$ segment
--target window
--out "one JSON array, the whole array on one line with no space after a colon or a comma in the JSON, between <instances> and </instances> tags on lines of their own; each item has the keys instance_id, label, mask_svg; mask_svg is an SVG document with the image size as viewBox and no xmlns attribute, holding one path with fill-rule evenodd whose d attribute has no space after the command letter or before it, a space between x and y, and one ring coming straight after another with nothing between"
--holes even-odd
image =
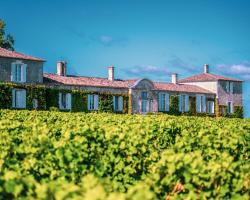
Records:
<instances>
[{"instance_id":1,"label":"window","mask_svg":"<svg viewBox=\"0 0 250 200\"><path fill-rule=\"evenodd\" d=\"M141 105L141 112L147 112L148 97L148 96L147 92L142 92L141 95L141 100L142 98Z\"/></svg>"},{"instance_id":2,"label":"window","mask_svg":"<svg viewBox=\"0 0 250 200\"><path fill-rule=\"evenodd\" d=\"M207 102L208 106L208 113L213 114L214 114L214 101L209 101Z\"/></svg>"},{"instance_id":3,"label":"window","mask_svg":"<svg viewBox=\"0 0 250 200\"><path fill-rule=\"evenodd\" d=\"M169 94L165 93L159 93L158 100L158 110L161 111L169 111Z\"/></svg>"},{"instance_id":4,"label":"window","mask_svg":"<svg viewBox=\"0 0 250 200\"><path fill-rule=\"evenodd\" d=\"M22 89L13 89L12 92L12 107L15 108L26 108L26 90Z\"/></svg>"},{"instance_id":5,"label":"window","mask_svg":"<svg viewBox=\"0 0 250 200\"><path fill-rule=\"evenodd\" d=\"M182 112L188 112L189 110L189 96L187 95L183 95L183 94L179 96L179 111Z\"/></svg>"},{"instance_id":6,"label":"window","mask_svg":"<svg viewBox=\"0 0 250 200\"><path fill-rule=\"evenodd\" d=\"M59 93L59 109L64 110L71 110L71 94L69 93Z\"/></svg>"},{"instance_id":7,"label":"window","mask_svg":"<svg viewBox=\"0 0 250 200\"><path fill-rule=\"evenodd\" d=\"M205 95L196 95L196 112L202 113L200 112L206 112L206 99Z\"/></svg>"},{"instance_id":8,"label":"window","mask_svg":"<svg viewBox=\"0 0 250 200\"><path fill-rule=\"evenodd\" d=\"M11 81L14 82L26 82L26 70L27 66L26 64L18 63L12 63L11 68Z\"/></svg>"},{"instance_id":9,"label":"window","mask_svg":"<svg viewBox=\"0 0 250 200\"><path fill-rule=\"evenodd\" d=\"M226 81L225 91L228 93L229 93L233 94L234 90L233 92L234 88L234 82Z\"/></svg>"},{"instance_id":10,"label":"window","mask_svg":"<svg viewBox=\"0 0 250 200\"><path fill-rule=\"evenodd\" d=\"M88 95L88 110L98 110L99 102L99 96L98 95L90 94L92 95Z\"/></svg>"},{"instance_id":11,"label":"window","mask_svg":"<svg viewBox=\"0 0 250 200\"><path fill-rule=\"evenodd\" d=\"M113 96L113 101L114 111L123 111L123 97L121 96Z\"/></svg>"},{"instance_id":12,"label":"window","mask_svg":"<svg viewBox=\"0 0 250 200\"><path fill-rule=\"evenodd\" d=\"M233 104L230 100L227 105L227 109L228 113L233 113Z\"/></svg>"}]
</instances>

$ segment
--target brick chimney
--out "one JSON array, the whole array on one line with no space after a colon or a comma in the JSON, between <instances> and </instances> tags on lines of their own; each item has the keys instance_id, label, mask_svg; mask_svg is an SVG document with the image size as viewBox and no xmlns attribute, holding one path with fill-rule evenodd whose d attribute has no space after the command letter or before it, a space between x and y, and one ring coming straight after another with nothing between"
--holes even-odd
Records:
<instances>
[{"instance_id":1,"label":"brick chimney","mask_svg":"<svg viewBox=\"0 0 250 200\"><path fill-rule=\"evenodd\" d=\"M109 66L108 69L108 80L113 81L114 81L115 77L114 76L114 66Z\"/></svg>"},{"instance_id":2,"label":"brick chimney","mask_svg":"<svg viewBox=\"0 0 250 200\"><path fill-rule=\"evenodd\" d=\"M57 64L57 74L60 76L66 76L67 75L66 71L67 73L67 65L66 61L58 61Z\"/></svg>"},{"instance_id":3,"label":"brick chimney","mask_svg":"<svg viewBox=\"0 0 250 200\"><path fill-rule=\"evenodd\" d=\"M178 74L176 73L174 73L170 76L172 77L172 82L173 84L177 84L178 78Z\"/></svg>"},{"instance_id":4,"label":"brick chimney","mask_svg":"<svg viewBox=\"0 0 250 200\"><path fill-rule=\"evenodd\" d=\"M209 73L209 65L208 64L204 64L204 73Z\"/></svg>"}]
</instances>

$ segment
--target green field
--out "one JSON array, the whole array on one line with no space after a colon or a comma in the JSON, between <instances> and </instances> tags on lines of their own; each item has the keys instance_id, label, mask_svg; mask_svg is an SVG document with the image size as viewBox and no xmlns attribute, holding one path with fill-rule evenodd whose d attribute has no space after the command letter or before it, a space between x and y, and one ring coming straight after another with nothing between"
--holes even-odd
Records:
<instances>
[{"instance_id":1,"label":"green field","mask_svg":"<svg viewBox=\"0 0 250 200\"><path fill-rule=\"evenodd\" d=\"M250 191L250 119L230 119L222 118L218 119L198 117L177 117L165 115L152 115L142 116L136 115L69 113L41 111L22 111L0 110L0 199L84 199L88 200L107 199L114 200L137 199L141 200L162 199L249 199Z\"/></svg>"}]
</instances>

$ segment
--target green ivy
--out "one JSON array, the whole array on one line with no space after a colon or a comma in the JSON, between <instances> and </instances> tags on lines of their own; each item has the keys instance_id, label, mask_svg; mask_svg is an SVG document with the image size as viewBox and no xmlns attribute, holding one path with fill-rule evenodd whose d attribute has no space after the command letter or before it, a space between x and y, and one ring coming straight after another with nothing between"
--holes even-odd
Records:
<instances>
[{"instance_id":1,"label":"green ivy","mask_svg":"<svg viewBox=\"0 0 250 200\"><path fill-rule=\"evenodd\" d=\"M109 94L105 95L106 94L101 94L99 97L99 111L102 112L112 112L114 111L113 106L113 95Z\"/></svg>"},{"instance_id":2,"label":"green ivy","mask_svg":"<svg viewBox=\"0 0 250 200\"><path fill-rule=\"evenodd\" d=\"M46 90L46 106L48 110L51 107L56 107L58 108L59 106L58 101L59 91L58 89L48 88Z\"/></svg>"},{"instance_id":3,"label":"green ivy","mask_svg":"<svg viewBox=\"0 0 250 200\"><path fill-rule=\"evenodd\" d=\"M179 96L177 95L171 95L170 98L170 109L169 114L178 115L180 115L179 108Z\"/></svg>"},{"instance_id":4,"label":"green ivy","mask_svg":"<svg viewBox=\"0 0 250 200\"><path fill-rule=\"evenodd\" d=\"M45 110L46 108L46 90L44 86L35 86L37 87L31 86L27 86L27 98L26 96L27 100L27 108L29 109L33 109L33 101L35 98L38 102L38 107L37 109L41 110Z\"/></svg>"},{"instance_id":5,"label":"green ivy","mask_svg":"<svg viewBox=\"0 0 250 200\"><path fill-rule=\"evenodd\" d=\"M75 90L73 91L72 92L72 111L75 112L86 112L87 110L87 94L84 93L80 91Z\"/></svg>"}]
</instances>

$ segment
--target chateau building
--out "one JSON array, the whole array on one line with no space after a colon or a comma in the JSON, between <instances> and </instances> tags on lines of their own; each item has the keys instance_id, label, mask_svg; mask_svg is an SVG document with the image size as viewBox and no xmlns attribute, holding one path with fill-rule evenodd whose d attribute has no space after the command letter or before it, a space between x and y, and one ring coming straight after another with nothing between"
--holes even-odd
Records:
<instances>
[{"instance_id":1,"label":"chateau building","mask_svg":"<svg viewBox=\"0 0 250 200\"><path fill-rule=\"evenodd\" d=\"M67 74L67 63L63 61L57 61L57 74L43 73L43 65L45 60L13 51L0 48L0 81L2 85L9 85L11 88L11 108L22 109L27 108L27 100L33 102L31 107L29 103L29 108L37 109L42 104L41 101L29 88L34 87L44 88L43 93L46 96L43 109L49 109L50 105L48 101L52 101L52 97L56 103L52 104L60 110L71 110L76 107L84 107L86 104L86 111L98 111L103 107L106 96L111 102L113 112L140 114L162 112L171 113L175 112L182 113L205 113L213 115L217 112L220 116L226 113L232 114L237 110L242 108L242 81L234 78L230 78L210 73L208 65L204 65L203 73L179 80L177 74L172 74L172 79L171 83L165 82L158 82L147 79L132 79L124 80L116 78L115 69L113 66L108 67L108 76L104 78L77 76ZM48 90L56 90L55 95L49 96ZM0 91L0 96L4 94ZM74 95L78 91L79 95Z\"/></svg>"}]
</instances>

